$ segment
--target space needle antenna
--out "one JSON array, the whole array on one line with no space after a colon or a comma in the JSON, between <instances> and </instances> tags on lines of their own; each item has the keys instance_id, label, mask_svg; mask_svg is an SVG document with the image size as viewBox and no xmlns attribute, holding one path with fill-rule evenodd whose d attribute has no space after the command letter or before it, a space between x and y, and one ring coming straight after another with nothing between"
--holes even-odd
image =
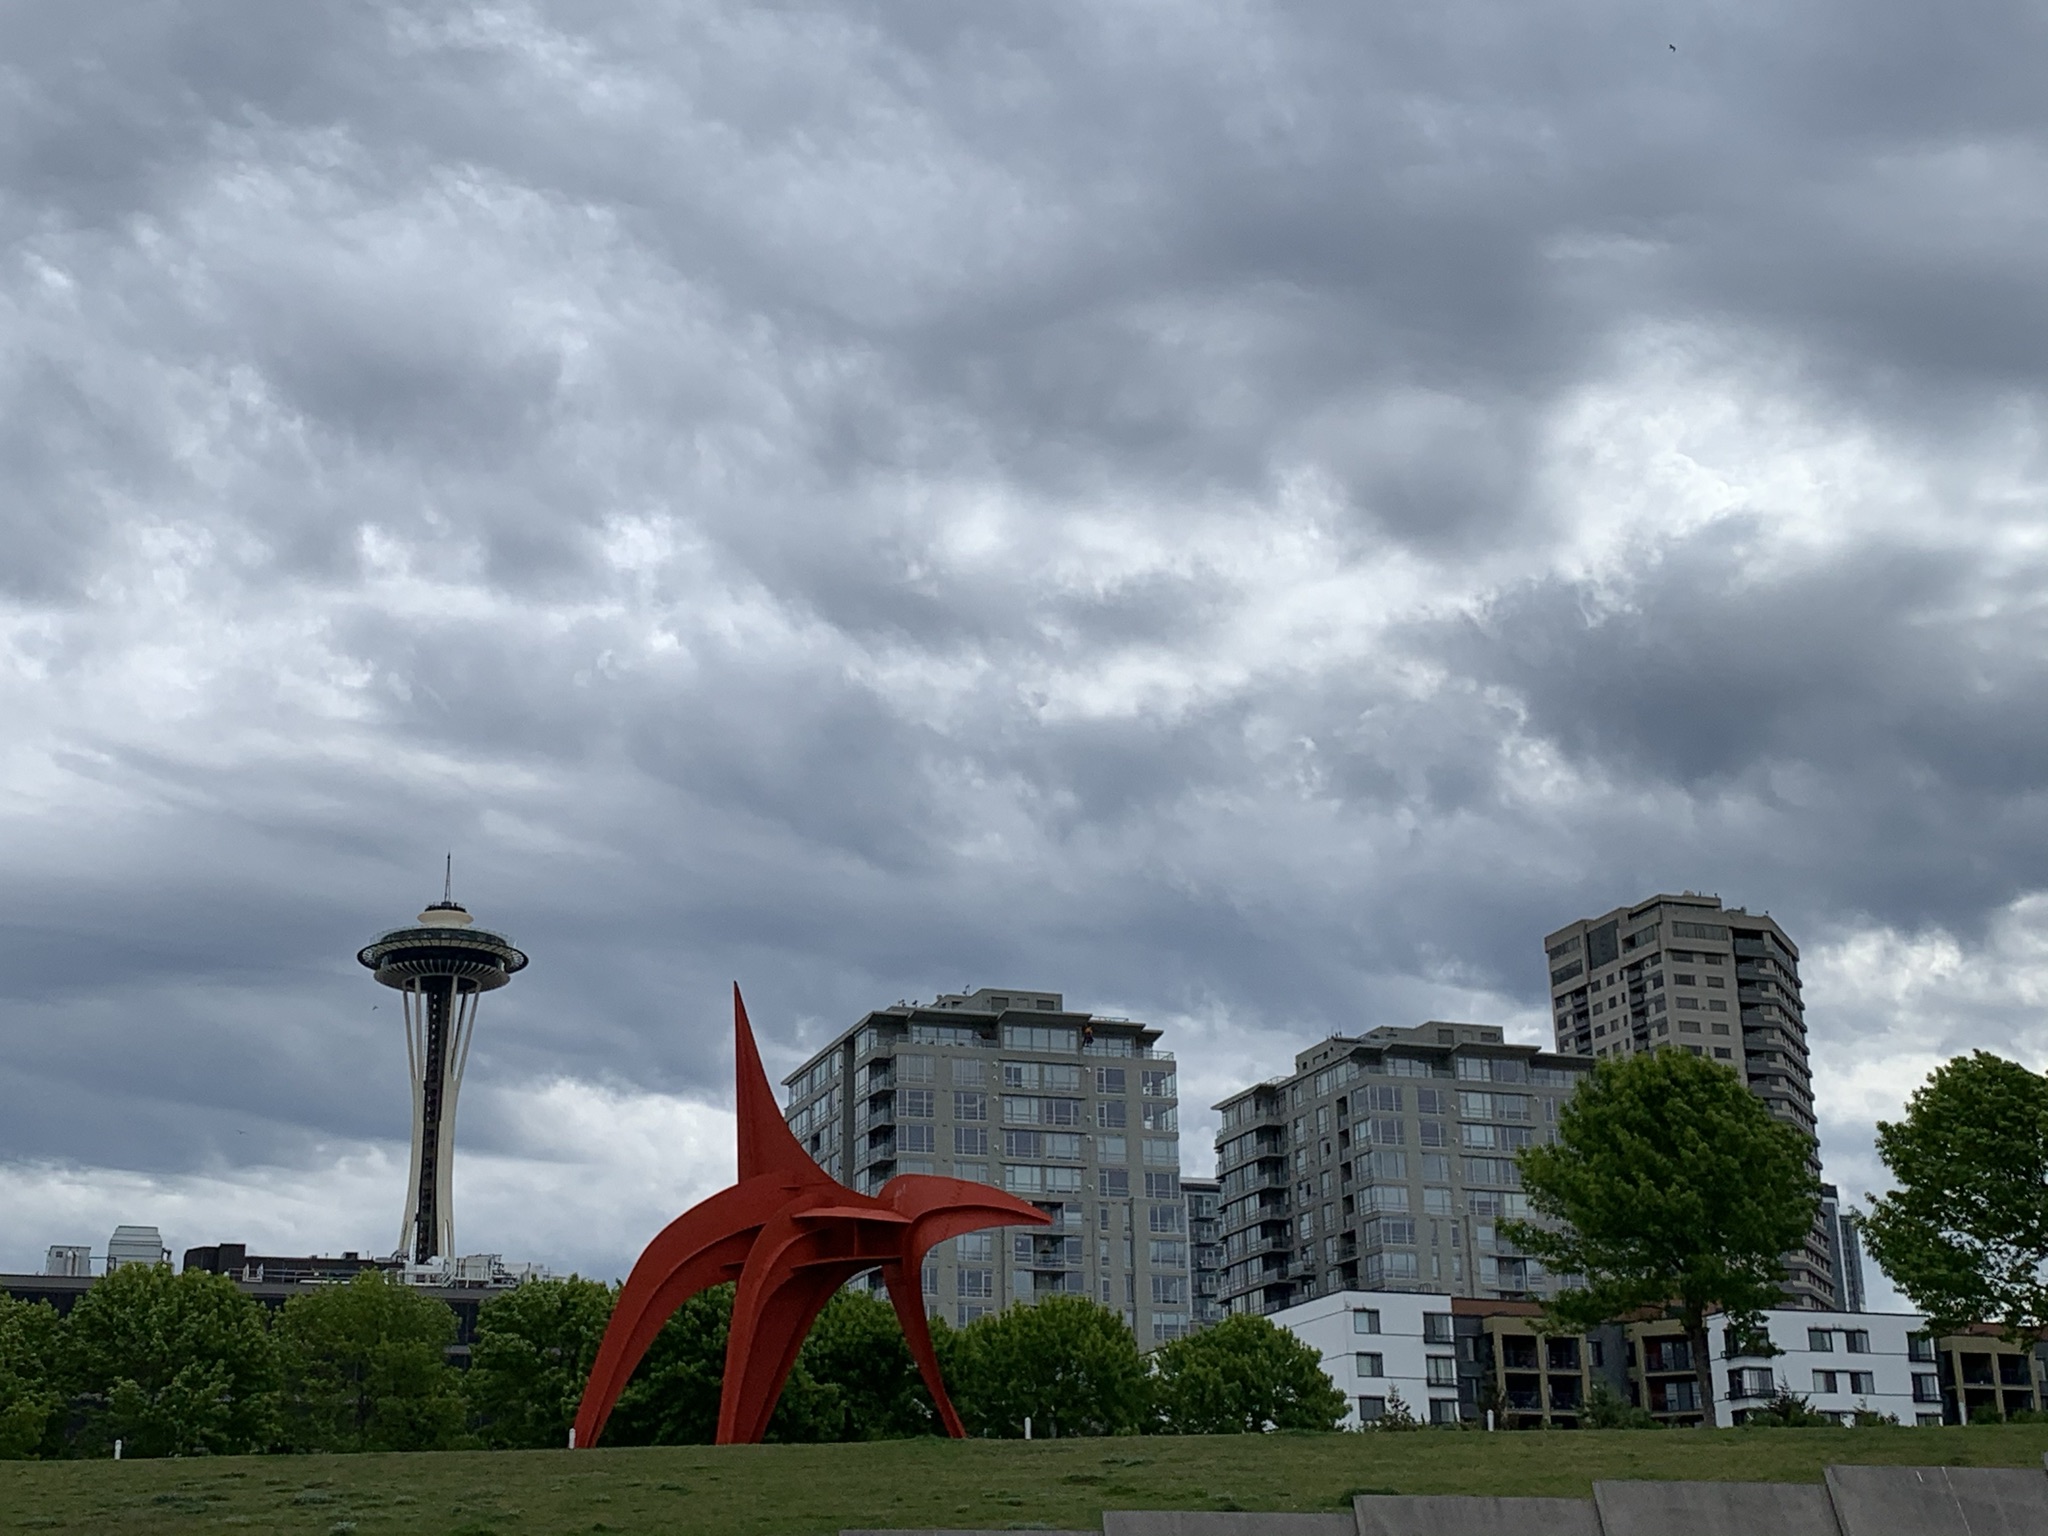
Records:
<instances>
[{"instance_id":1,"label":"space needle antenna","mask_svg":"<svg viewBox=\"0 0 2048 1536\"><path fill-rule=\"evenodd\" d=\"M446 854L444 868L444 902L452 903L452 850Z\"/></svg>"}]
</instances>

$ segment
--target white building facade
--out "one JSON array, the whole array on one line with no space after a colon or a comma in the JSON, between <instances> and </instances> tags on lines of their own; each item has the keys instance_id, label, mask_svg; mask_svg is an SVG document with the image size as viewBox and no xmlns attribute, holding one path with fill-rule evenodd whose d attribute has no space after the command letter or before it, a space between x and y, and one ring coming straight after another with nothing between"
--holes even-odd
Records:
<instances>
[{"instance_id":1,"label":"white building facade","mask_svg":"<svg viewBox=\"0 0 2048 1536\"><path fill-rule=\"evenodd\" d=\"M1423 1293L1346 1291L1319 1297L1270 1315L1270 1319L1318 1351L1326 1374L1348 1400L1343 1428L1356 1428L1384 1413L1397 1397L1415 1418L1426 1423L1453 1424L1461 1419L1457 1346L1450 1297Z\"/></svg>"},{"instance_id":2,"label":"white building facade","mask_svg":"<svg viewBox=\"0 0 2048 1536\"><path fill-rule=\"evenodd\" d=\"M1666 1416L1698 1413L1690 1358L1668 1321L1600 1328L1585 1336L1530 1337L1533 1306L1414 1292L1342 1291L1270 1314L1270 1319L1316 1350L1326 1373L1348 1402L1343 1427L1358 1428L1400 1403L1421 1423L1483 1423L1489 1402L1499 1404L1501 1423L1531 1422L1515 1410L1536 1405L1513 1401L1522 1371L1507 1354L1502 1328L1520 1331L1531 1377L1546 1377L1542 1408L1553 1425L1579 1424L1588 1394L1603 1382L1616 1398ZM1924 1317L1916 1314L1826 1312L1790 1307L1766 1312L1763 1325L1774 1353L1739 1351L1731 1358L1725 1318L1709 1320L1714 1385L1713 1420L1718 1427L1730 1427L1783 1392L1803 1398L1812 1409L1851 1422L1858 1413L1886 1414L1905 1426L1956 1422L1953 1405L1944 1417L1944 1362ZM1682 1405L1665 1398L1673 1390L1685 1396Z\"/></svg>"}]
</instances>

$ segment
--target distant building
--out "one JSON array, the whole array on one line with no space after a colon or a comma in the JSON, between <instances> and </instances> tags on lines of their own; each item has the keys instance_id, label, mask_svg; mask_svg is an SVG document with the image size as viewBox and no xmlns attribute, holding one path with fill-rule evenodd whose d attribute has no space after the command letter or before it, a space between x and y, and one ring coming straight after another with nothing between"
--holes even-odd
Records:
<instances>
[{"instance_id":1,"label":"distant building","mask_svg":"<svg viewBox=\"0 0 2048 1536\"><path fill-rule=\"evenodd\" d=\"M933 1249L921 1275L926 1310L960 1325L1009 1304L1054 1295L1088 1296L1121 1313L1144 1347L1188 1333L1192 1318L1186 1203L1180 1181L1177 1082L1172 1054L1158 1048L1158 1028L1066 1008L1061 994L1033 989L984 988L871 1012L787 1077L787 1122L821 1167L851 1187L871 1194L899 1172L938 1173L996 1185L1036 1205L1052 1218L1050 1227L971 1233Z\"/></svg>"},{"instance_id":2,"label":"distant building","mask_svg":"<svg viewBox=\"0 0 2048 1536\"><path fill-rule=\"evenodd\" d=\"M1590 1396L1600 1385L1669 1426L1697 1425L1703 1416L1690 1344L1676 1321L1664 1319L1605 1326L1584 1335L1536 1332L1541 1309L1533 1304L1394 1292L1349 1291L1325 1295L1272 1314L1272 1320L1318 1350L1326 1373L1348 1400L1347 1428L1378 1418L1398 1399L1420 1421L1438 1424L1482 1424L1490 1410L1499 1428L1579 1428ZM1888 1415L1907 1425L1958 1424L1975 1414L2037 1411L2048 1398L2048 1368L2039 1345L2029 1349L2004 1342L1991 1327L1935 1338L1920 1315L1822 1312L1788 1306L1764 1314L1766 1340L1729 1342L1724 1317L1708 1321L1714 1376L1713 1420L1721 1428L1740 1423L1780 1394L1796 1394L1815 1410L1851 1423L1858 1414Z\"/></svg>"},{"instance_id":3,"label":"distant building","mask_svg":"<svg viewBox=\"0 0 2048 1536\"><path fill-rule=\"evenodd\" d=\"M87 1245L51 1245L47 1251L43 1273L48 1276L89 1276L93 1273L91 1250Z\"/></svg>"},{"instance_id":4,"label":"distant building","mask_svg":"<svg viewBox=\"0 0 2048 1536\"><path fill-rule=\"evenodd\" d=\"M1671 1046L1721 1062L1739 1074L1772 1115L1799 1130L1811 1147L1810 1167L1817 1179L1820 1165L1797 946L1771 916L1721 906L1720 898L1689 893L1662 896L1569 924L1545 937L1555 1040L1560 1053L1609 1058ZM1817 1214L1802 1249L1786 1256L1786 1293L1795 1305L1829 1310L1839 1305L1830 1254L1840 1239Z\"/></svg>"},{"instance_id":5,"label":"distant building","mask_svg":"<svg viewBox=\"0 0 2048 1536\"><path fill-rule=\"evenodd\" d=\"M1851 1209L1840 1216L1839 1241L1842 1259L1838 1274L1840 1289L1846 1311L1863 1312L1867 1306L1858 1220L1858 1213Z\"/></svg>"},{"instance_id":6,"label":"distant building","mask_svg":"<svg viewBox=\"0 0 2048 1536\"><path fill-rule=\"evenodd\" d=\"M1830 1238L1831 1265L1841 1310L1859 1314L1866 1309L1860 1238L1856 1211L1841 1209L1837 1187L1826 1183L1822 1187L1821 1217Z\"/></svg>"},{"instance_id":7,"label":"distant building","mask_svg":"<svg viewBox=\"0 0 2048 1536\"><path fill-rule=\"evenodd\" d=\"M120 1225L116 1227L108 1243L106 1268L109 1272L128 1264L157 1265L170 1263L171 1253L164 1245L159 1229L153 1226Z\"/></svg>"},{"instance_id":8,"label":"distant building","mask_svg":"<svg viewBox=\"0 0 2048 1536\"><path fill-rule=\"evenodd\" d=\"M245 1244L223 1243L186 1249L183 1258L183 1270L227 1275L235 1279L248 1282L305 1283L346 1282L365 1269L396 1271L402 1267L402 1261L395 1259L365 1258L351 1250L338 1258L318 1256L285 1256L250 1254Z\"/></svg>"},{"instance_id":9,"label":"distant building","mask_svg":"<svg viewBox=\"0 0 2048 1536\"><path fill-rule=\"evenodd\" d=\"M1588 1060L1506 1042L1498 1027L1432 1021L1414 1028L1377 1028L1359 1037L1335 1036L1297 1054L1294 1072L1223 1099L1217 1141L1225 1267L1220 1289L1226 1311L1269 1314L1321 1295L1356 1289L1426 1292L1477 1298L1535 1298L1553 1286L1537 1261L1519 1254L1498 1234L1497 1219L1528 1214L1515 1157L1520 1148L1554 1139L1557 1108L1592 1066Z\"/></svg>"},{"instance_id":10,"label":"distant building","mask_svg":"<svg viewBox=\"0 0 2048 1536\"><path fill-rule=\"evenodd\" d=\"M1192 1325L1197 1329L1220 1320L1225 1314L1221 1297L1221 1281L1225 1265L1221 1218L1220 1181L1182 1177L1182 1188L1187 1203L1190 1264Z\"/></svg>"}]
</instances>

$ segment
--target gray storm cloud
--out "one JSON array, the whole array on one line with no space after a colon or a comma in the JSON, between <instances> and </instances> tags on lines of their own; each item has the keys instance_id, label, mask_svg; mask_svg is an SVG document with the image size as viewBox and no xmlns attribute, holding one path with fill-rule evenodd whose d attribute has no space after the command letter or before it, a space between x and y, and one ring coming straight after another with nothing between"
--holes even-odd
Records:
<instances>
[{"instance_id":1,"label":"gray storm cloud","mask_svg":"<svg viewBox=\"0 0 2048 1536\"><path fill-rule=\"evenodd\" d=\"M616 1269L662 1201L633 1194L563 1219L575 1178L679 1192L719 1180L724 986L738 976L780 1063L876 1004L1004 977L1169 1026L1194 1095L1223 1093L1327 1031L1463 1014L1543 1037L1541 933L1652 889L1703 888L1775 913L1809 949L1825 1156L1852 1191L1875 1184L1870 1132L1936 1052L1978 1042L2042 1059L2043 667L2044 27L2038 8L1733 7L1656 16L1625 6L942 5L309 7L135 1L17 17L0 88L0 847L0 1264L161 1208L180 1243L264 1230L308 1248L377 1246L398 1205L378 1181L405 1135L402 1040L352 950L425 899L450 847L464 898L535 960L485 1011L461 1131L476 1183L463 1243Z\"/></svg>"}]
</instances>

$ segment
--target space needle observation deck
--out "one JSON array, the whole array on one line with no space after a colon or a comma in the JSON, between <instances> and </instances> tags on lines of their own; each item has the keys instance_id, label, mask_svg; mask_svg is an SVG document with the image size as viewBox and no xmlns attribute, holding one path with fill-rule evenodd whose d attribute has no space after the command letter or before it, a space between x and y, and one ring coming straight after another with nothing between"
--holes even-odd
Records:
<instances>
[{"instance_id":1,"label":"space needle observation deck","mask_svg":"<svg viewBox=\"0 0 2048 1536\"><path fill-rule=\"evenodd\" d=\"M412 1088L411 1155L405 1213L398 1252L418 1265L453 1255L452 1175L456 1103L482 992L499 989L528 964L527 956L500 934L480 929L463 906L445 898L420 912L416 925L388 931L360 951L357 958L382 983L403 995Z\"/></svg>"}]
</instances>

